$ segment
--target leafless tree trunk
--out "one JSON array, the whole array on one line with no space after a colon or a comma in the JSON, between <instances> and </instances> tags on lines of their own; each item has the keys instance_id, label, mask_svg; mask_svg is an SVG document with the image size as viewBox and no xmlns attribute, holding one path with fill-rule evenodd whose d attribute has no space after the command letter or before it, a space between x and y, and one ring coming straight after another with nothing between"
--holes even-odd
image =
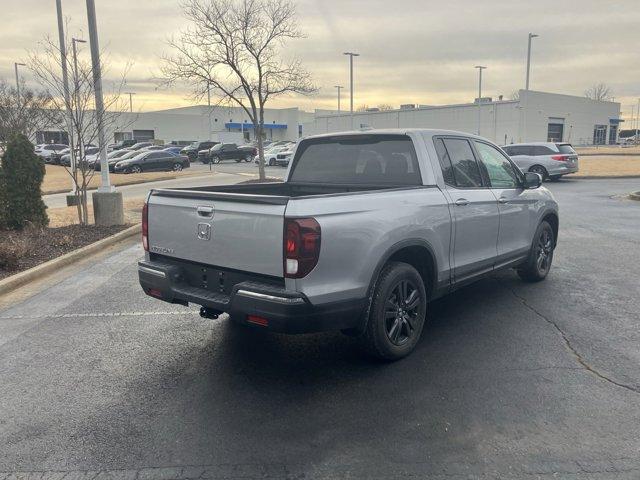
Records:
<instances>
[{"instance_id":1,"label":"leafless tree trunk","mask_svg":"<svg viewBox=\"0 0 640 480\"><path fill-rule=\"evenodd\" d=\"M602 101L612 101L613 93L610 87L603 83L599 83L592 86L584 92L585 97L593 100Z\"/></svg>"},{"instance_id":2,"label":"leafless tree trunk","mask_svg":"<svg viewBox=\"0 0 640 480\"><path fill-rule=\"evenodd\" d=\"M45 88L52 93L53 107L65 116L70 111L69 124L72 130L75 146L75 166L66 169L74 184L79 223L86 226L89 222L89 215L87 190L95 173L94 163L87 160L86 149L88 145L98 141L98 124L95 112L95 97L91 61L85 56L78 55L76 64L70 54L67 56L69 79L69 97L67 102L64 93L65 89L59 64L60 54L59 47L55 41L47 37L40 44L40 50L29 54L29 66L38 82ZM131 119L126 123L121 113L126 109L121 100L121 94L126 83L125 77L128 66L111 94L105 96L105 112L103 116L103 124L107 133L106 138L110 137L114 131L125 128L132 123ZM67 45L67 52L72 51L71 45ZM103 74L107 69L102 65Z\"/></svg>"},{"instance_id":3,"label":"leafless tree trunk","mask_svg":"<svg viewBox=\"0 0 640 480\"><path fill-rule=\"evenodd\" d=\"M264 120L264 107L271 98L289 94L311 94L316 91L309 74L297 59L283 60L281 54L285 41L303 37L296 24L294 4L288 0L186 0L182 5L185 16L190 23L190 27L168 42L174 53L165 55L162 70L165 85L184 80L193 85L196 98L203 98L209 88L223 102L239 106L246 112L254 127L256 133L260 160L259 165L260 180L265 180L263 144Z\"/></svg>"}]
</instances>

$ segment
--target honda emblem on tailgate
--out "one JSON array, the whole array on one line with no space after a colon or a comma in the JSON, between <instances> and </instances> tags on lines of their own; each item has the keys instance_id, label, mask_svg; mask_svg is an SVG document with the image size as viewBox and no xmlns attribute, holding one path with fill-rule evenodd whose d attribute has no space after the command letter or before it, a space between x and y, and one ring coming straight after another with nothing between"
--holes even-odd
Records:
<instances>
[{"instance_id":1,"label":"honda emblem on tailgate","mask_svg":"<svg viewBox=\"0 0 640 480\"><path fill-rule=\"evenodd\" d=\"M207 241L210 240L211 236L211 225L207 223L199 223L197 226L197 235L199 239Z\"/></svg>"}]
</instances>

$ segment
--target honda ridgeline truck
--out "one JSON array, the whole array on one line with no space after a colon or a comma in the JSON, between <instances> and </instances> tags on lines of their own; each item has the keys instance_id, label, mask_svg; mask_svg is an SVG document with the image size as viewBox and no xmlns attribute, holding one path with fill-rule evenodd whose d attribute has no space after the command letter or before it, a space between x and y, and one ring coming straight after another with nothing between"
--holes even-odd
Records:
<instances>
[{"instance_id":1,"label":"honda ridgeline truck","mask_svg":"<svg viewBox=\"0 0 640 480\"><path fill-rule=\"evenodd\" d=\"M232 321L277 332L300 333L337 329L356 337L371 354L384 359L399 359L412 351L421 335L430 301L499 269L514 268L525 281L542 281L549 272L558 235L558 205L537 173L522 173L499 147L480 137L451 131L412 129L342 133L307 137L298 143L283 182L152 190L143 209L143 243L146 254L138 267L140 284L146 294L170 303L201 305L201 315L212 319L226 311Z\"/></svg>"}]
</instances>

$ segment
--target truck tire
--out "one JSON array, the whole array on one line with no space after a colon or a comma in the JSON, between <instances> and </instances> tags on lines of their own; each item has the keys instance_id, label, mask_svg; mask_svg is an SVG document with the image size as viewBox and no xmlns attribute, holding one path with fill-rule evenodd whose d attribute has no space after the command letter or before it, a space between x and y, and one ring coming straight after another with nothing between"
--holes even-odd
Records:
<instances>
[{"instance_id":1,"label":"truck tire","mask_svg":"<svg viewBox=\"0 0 640 480\"><path fill-rule=\"evenodd\" d=\"M417 270L409 264L398 262L389 262L383 269L375 286L366 326L363 333L359 337L360 344L367 353L379 359L390 361L402 358L412 352L418 342L425 322L427 297L424 282Z\"/></svg>"},{"instance_id":2,"label":"truck tire","mask_svg":"<svg viewBox=\"0 0 640 480\"><path fill-rule=\"evenodd\" d=\"M542 221L538 227L534 236L533 243L527 259L517 270L518 275L524 280L530 282L537 282L545 279L549 272L551 267L555 245L555 241L553 229L547 221Z\"/></svg>"}]
</instances>

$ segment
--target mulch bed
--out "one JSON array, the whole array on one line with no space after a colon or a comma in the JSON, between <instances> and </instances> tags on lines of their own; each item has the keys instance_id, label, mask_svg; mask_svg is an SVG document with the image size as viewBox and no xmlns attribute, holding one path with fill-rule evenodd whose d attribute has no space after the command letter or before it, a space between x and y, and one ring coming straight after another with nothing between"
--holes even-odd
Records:
<instances>
[{"instance_id":1,"label":"mulch bed","mask_svg":"<svg viewBox=\"0 0 640 480\"><path fill-rule=\"evenodd\" d=\"M129 227L129 225L106 227L70 225L65 227L47 228L26 228L21 231L0 231L0 280L19 272L25 270L112 235Z\"/></svg>"}]
</instances>

